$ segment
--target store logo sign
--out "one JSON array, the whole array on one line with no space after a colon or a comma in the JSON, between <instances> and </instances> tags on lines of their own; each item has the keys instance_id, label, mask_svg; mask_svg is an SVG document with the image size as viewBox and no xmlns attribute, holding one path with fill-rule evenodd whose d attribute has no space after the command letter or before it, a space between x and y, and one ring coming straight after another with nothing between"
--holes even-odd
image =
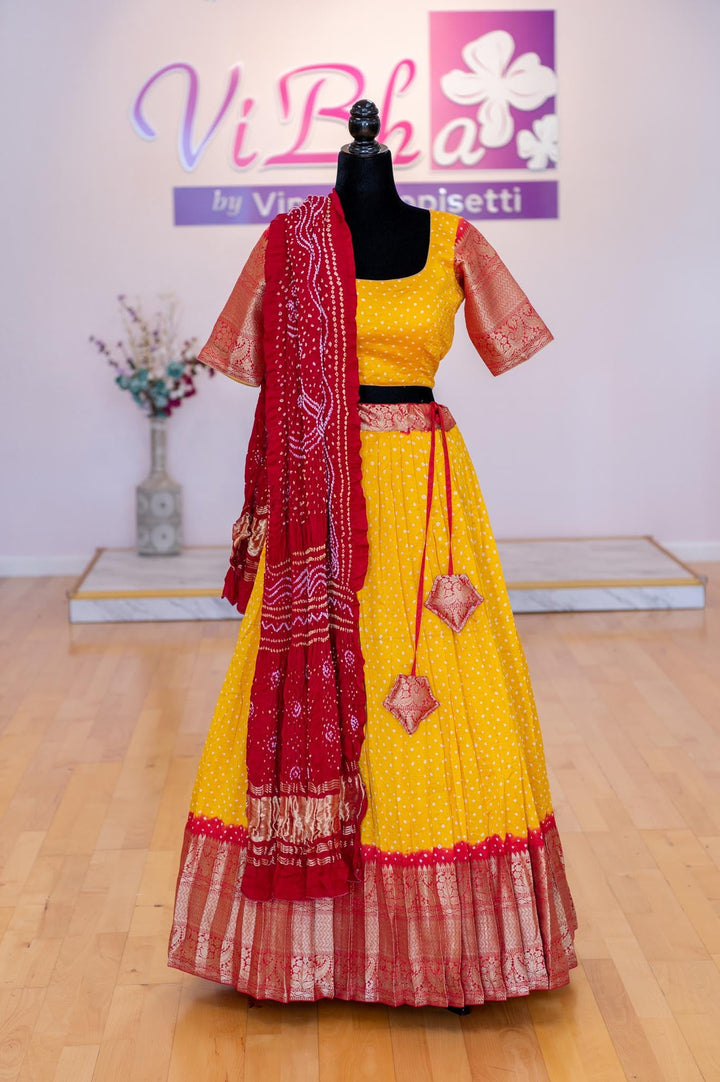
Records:
<instances>
[{"instance_id":1,"label":"store logo sign","mask_svg":"<svg viewBox=\"0 0 720 1082\"><path fill-rule=\"evenodd\" d=\"M558 142L553 11L487 11L479 12L436 12L430 14L431 67L431 156L434 169L529 169L535 172L553 169L558 162Z\"/></svg>"},{"instance_id":2,"label":"store logo sign","mask_svg":"<svg viewBox=\"0 0 720 1082\"><path fill-rule=\"evenodd\" d=\"M139 90L132 105L131 122L137 134L146 141L153 141L158 135L151 117L152 98L158 84L172 78L181 92L177 142L180 164L188 173L196 169L211 141L221 132L227 141L231 168L240 171L270 167L301 167L336 164L337 158L337 133L343 130L347 139L347 123L351 104L365 95L366 77L356 66L342 63L302 66L281 75L277 82L281 126L277 138L281 144L276 153L262 159L254 145L255 128L260 124L258 100L245 90L243 64L236 63L230 70L225 90L210 124L204 131L199 130L198 115L201 90L200 74L192 65L179 61L168 64L152 73ZM397 62L390 73L380 103L383 123L379 139L392 141L395 165L410 165L419 157L419 151L413 148L414 130L410 121L394 118L396 99L404 94L415 78L416 64L409 58ZM328 148L316 148L318 133L329 130ZM328 120L339 122L337 129L328 125Z\"/></svg>"},{"instance_id":3,"label":"store logo sign","mask_svg":"<svg viewBox=\"0 0 720 1082\"><path fill-rule=\"evenodd\" d=\"M224 142L229 169L245 183L178 187L173 190L175 224L259 224L296 205L313 190L325 191L329 185L257 183L266 168L335 166L340 141L346 137L350 104L367 94L376 95L383 123L378 139L391 145L400 194L411 204L481 218L556 218L558 213L558 142L553 11L430 12L429 146L420 147L410 94L417 86L418 63L409 56L397 61L379 87L371 88L363 70L341 61L299 66L278 76L274 86L279 107L271 103L269 90L257 97L239 60L230 70L224 87L215 101L207 102L200 72L185 60L169 63L150 74L139 88L131 107L131 124L143 140L167 139L168 131L155 128L155 104L158 84L173 84L177 102L177 154L185 172L195 171L211 143ZM257 132L266 129L270 115L279 123L272 153L260 152Z\"/></svg>"}]
</instances>

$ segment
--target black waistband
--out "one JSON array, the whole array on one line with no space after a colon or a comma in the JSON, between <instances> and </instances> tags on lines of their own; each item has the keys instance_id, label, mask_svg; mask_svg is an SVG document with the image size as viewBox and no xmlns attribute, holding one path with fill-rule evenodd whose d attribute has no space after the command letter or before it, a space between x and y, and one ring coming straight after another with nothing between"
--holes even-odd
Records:
<instances>
[{"instance_id":1,"label":"black waistband","mask_svg":"<svg viewBox=\"0 0 720 1082\"><path fill-rule=\"evenodd\" d=\"M431 387L416 385L405 386L395 385L364 385L359 386L360 396L360 402L367 403L377 403L390 404L411 402L416 403L427 403L435 401Z\"/></svg>"}]
</instances>

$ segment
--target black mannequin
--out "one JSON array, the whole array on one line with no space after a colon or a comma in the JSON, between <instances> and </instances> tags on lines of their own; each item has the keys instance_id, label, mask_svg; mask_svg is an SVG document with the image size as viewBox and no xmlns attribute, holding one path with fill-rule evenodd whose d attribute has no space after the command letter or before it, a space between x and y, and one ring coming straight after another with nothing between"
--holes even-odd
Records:
<instances>
[{"instance_id":1,"label":"black mannequin","mask_svg":"<svg viewBox=\"0 0 720 1082\"><path fill-rule=\"evenodd\" d=\"M387 147L375 141L380 127L378 109L372 102L362 100L355 103L351 109L349 127L353 142L342 147L338 157L338 168L335 186L352 236L357 278L379 280L408 277L422 270L427 260L430 238L430 211L409 206L399 196L394 182L391 153Z\"/></svg>"}]
</instances>

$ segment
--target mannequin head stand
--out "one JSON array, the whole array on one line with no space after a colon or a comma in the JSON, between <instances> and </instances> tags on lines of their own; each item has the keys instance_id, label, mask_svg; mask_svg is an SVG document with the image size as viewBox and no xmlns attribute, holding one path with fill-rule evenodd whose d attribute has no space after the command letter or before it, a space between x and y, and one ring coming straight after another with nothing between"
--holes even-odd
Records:
<instances>
[{"instance_id":1,"label":"mannequin head stand","mask_svg":"<svg viewBox=\"0 0 720 1082\"><path fill-rule=\"evenodd\" d=\"M380 129L380 118L375 104L363 99L352 106L348 128L354 139L340 149L335 187L352 235L357 277L375 280L409 277L423 268L427 259L430 236L430 216L428 211L409 206L401 198L396 188L390 150L375 139Z\"/></svg>"}]
</instances>

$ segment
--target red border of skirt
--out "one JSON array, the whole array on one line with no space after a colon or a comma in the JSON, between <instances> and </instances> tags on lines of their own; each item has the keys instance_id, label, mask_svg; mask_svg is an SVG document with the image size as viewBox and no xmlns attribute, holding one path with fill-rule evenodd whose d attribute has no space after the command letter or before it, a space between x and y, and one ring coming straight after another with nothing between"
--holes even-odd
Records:
<instances>
[{"instance_id":1,"label":"red border of skirt","mask_svg":"<svg viewBox=\"0 0 720 1082\"><path fill-rule=\"evenodd\" d=\"M408 854L386 853L371 846L362 847L363 877L345 896L319 899L251 901L239 891L246 855L246 829L191 814L186 826L169 948L169 966L227 985L260 1000L307 1001L330 998L397 1005L461 1006L525 995L534 990L557 988L569 982L569 970L577 964L573 943L577 920L566 878L562 849L552 814L524 838L488 838L482 843Z\"/></svg>"}]
</instances>

